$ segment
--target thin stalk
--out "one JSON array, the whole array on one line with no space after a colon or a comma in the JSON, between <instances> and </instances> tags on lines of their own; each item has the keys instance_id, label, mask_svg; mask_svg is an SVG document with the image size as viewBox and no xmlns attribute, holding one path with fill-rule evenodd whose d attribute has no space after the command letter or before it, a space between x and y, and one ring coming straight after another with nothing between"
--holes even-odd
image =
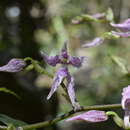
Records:
<instances>
[{"instance_id":1,"label":"thin stalk","mask_svg":"<svg viewBox=\"0 0 130 130\"><path fill-rule=\"evenodd\" d=\"M78 112L81 112L91 110L104 110L116 108L115 109L121 108L121 104L110 104L108 105L98 105L92 106L82 107L80 110L76 111L72 110L62 115L51 120L46 121L32 124L28 125L22 126L23 130L31 129L36 128L38 128L50 126L54 124L67 118Z\"/></svg>"}]
</instances>

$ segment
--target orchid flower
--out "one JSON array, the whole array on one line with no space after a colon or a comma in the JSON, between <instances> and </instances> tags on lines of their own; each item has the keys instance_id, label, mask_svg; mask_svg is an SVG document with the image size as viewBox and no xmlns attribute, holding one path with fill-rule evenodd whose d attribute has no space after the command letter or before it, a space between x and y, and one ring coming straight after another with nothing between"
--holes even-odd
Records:
<instances>
[{"instance_id":1,"label":"orchid flower","mask_svg":"<svg viewBox=\"0 0 130 130\"><path fill-rule=\"evenodd\" d=\"M0 71L7 72L18 72L22 70L26 65L26 62L25 64L24 60L16 58L11 59L6 65L0 67Z\"/></svg>"},{"instance_id":2,"label":"orchid flower","mask_svg":"<svg viewBox=\"0 0 130 130\"><path fill-rule=\"evenodd\" d=\"M88 111L79 115L72 117L66 120L68 123L68 121L83 120L87 122L93 123L105 121L109 118L108 117L105 113L104 111L93 110L89 110L91 111Z\"/></svg>"},{"instance_id":3,"label":"orchid flower","mask_svg":"<svg viewBox=\"0 0 130 130\"><path fill-rule=\"evenodd\" d=\"M62 65L57 71L55 74L53 81L53 83L50 91L47 97L47 99L48 101L57 89L60 84L61 84L64 79L68 80L67 81L67 85L66 86L69 97L71 102L74 109L76 110L80 108L79 104L76 101L76 99L74 89L74 79L70 74L68 70L68 65L71 65L78 68L81 67L83 61L85 57L81 57L69 56L68 52L67 51L67 43L65 43L62 49L60 54L55 56L47 56L46 54L42 54L43 56L44 61L48 64L54 67L55 66L58 64L61 64Z\"/></svg>"},{"instance_id":4,"label":"orchid flower","mask_svg":"<svg viewBox=\"0 0 130 130\"><path fill-rule=\"evenodd\" d=\"M130 37L130 18L128 19L126 19L126 20L122 22L117 24L111 23L109 24L113 27L117 28L122 32L111 32L121 37Z\"/></svg>"},{"instance_id":5,"label":"orchid flower","mask_svg":"<svg viewBox=\"0 0 130 130\"><path fill-rule=\"evenodd\" d=\"M130 128L130 84L129 86L123 89L122 96L122 102L121 100L122 107L125 111L124 122L124 126L126 129Z\"/></svg>"}]
</instances>

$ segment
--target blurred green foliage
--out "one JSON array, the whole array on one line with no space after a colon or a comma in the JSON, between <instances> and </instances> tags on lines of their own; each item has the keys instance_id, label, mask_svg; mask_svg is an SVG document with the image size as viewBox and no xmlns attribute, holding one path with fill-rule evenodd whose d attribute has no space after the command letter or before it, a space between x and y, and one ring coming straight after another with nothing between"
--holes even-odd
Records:
<instances>
[{"instance_id":1,"label":"blurred green foliage","mask_svg":"<svg viewBox=\"0 0 130 130\"><path fill-rule=\"evenodd\" d=\"M121 67L125 69L122 62L118 64L113 63L110 56L114 57L118 57L124 61L127 66L128 73L130 68L129 59L130 55L129 50L130 45L129 42L129 38L122 38L118 40L107 40L101 45L95 48L84 49L80 46L85 43L85 42L103 34L105 32L112 30L108 23L85 22L81 24L76 25L72 24L72 19L82 14L86 14L93 15L91 14L106 12L107 9L111 7L114 12L114 21L118 22L129 17L130 4L129 0L113 0L70 0L41 0L35 1L31 0L28 2L25 0L19 2L16 0L10 1L6 0L0 2L0 20L0 51L1 65L9 59L13 57L26 57L30 56L38 60L42 59L38 52L43 51L51 55L55 55L60 49L64 41L68 40L69 44L69 51L72 55L87 56L88 58L81 69L76 70L70 67L70 72L74 75L75 79L75 85L76 93L78 100L82 106L93 105L97 104L120 103L121 95L122 88L128 85L130 81L130 76L123 73ZM46 88L50 88L52 80L45 76L37 74L31 74L26 77L32 80L28 81L32 83L40 90ZM61 88L58 90L59 104L58 114L63 113L67 111L71 108L63 97ZM53 74L56 70L49 66L45 65L47 71ZM63 125L63 123L58 127L63 127L60 129L71 129L71 127ZM87 125L84 129L86 128L91 129ZM112 126L114 130L118 128Z\"/></svg>"}]
</instances>

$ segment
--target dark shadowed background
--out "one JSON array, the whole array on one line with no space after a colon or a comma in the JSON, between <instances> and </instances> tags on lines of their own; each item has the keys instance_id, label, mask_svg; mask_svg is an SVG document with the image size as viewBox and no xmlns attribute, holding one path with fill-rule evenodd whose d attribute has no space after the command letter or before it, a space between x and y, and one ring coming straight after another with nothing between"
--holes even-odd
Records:
<instances>
[{"instance_id":1,"label":"dark shadowed background","mask_svg":"<svg viewBox=\"0 0 130 130\"><path fill-rule=\"evenodd\" d=\"M80 47L85 41L90 40L97 36L99 36L106 31L110 31L112 29L108 24L102 23L88 22L78 25L72 25L71 20L76 16L84 13L89 14L93 14L106 11L110 7L113 9L115 22L119 22L130 17L130 4L129 0L79 0L7 0L1 0L0 3L0 64L1 66L7 63L12 58L20 58L31 57L37 60L41 61L42 59L39 52L43 51L51 55L57 54L65 41L69 40L69 51L71 55L83 56L87 56L88 58L80 69L74 69L70 66L70 71L75 77L75 87L78 100L82 106L101 104L105 104L120 103L122 88L127 86L130 81L130 77L124 75L118 66L114 64L109 56L111 55L122 57L129 70L130 67L129 62L130 53L129 52L130 48L129 38L114 40L108 40L103 44L95 48L83 49ZM40 75L33 70L29 72L21 72L14 74L0 72L0 87L5 87L17 93L22 98L19 100L15 97L6 93L0 92L0 113L7 115L16 119L22 120L28 123L33 123L50 119L55 117L70 110L71 106L67 102L62 95L62 88L58 89L57 93L53 96L51 100L47 101L46 98L52 83L52 79L44 75ZM58 123L58 124L51 127L43 128L46 130L87 130L111 130L117 130L119 129L110 118L107 122L91 124L84 122L64 123L64 121ZM44 64L44 66L48 72L53 73L56 69ZM122 117L123 114L122 110L116 110Z\"/></svg>"}]
</instances>

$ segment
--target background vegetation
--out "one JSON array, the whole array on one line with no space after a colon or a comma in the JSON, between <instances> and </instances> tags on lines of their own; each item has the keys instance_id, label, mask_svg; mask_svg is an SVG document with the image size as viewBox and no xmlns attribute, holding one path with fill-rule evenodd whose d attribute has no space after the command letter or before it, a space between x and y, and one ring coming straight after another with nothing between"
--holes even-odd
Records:
<instances>
[{"instance_id":1,"label":"background vegetation","mask_svg":"<svg viewBox=\"0 0 130 130\"><path fill-rule=\"evenodd\" d=\"M130 4L129 0L90 0L18 0L0 0L0 65L6 64L11 58L16 57L22 58L31 57L38 60L43 60L39 52L43 51L51 55L58 53L64 42L64 41L69 39L69 51L71 55L87 56L88 58L84 63L83 67L77 70L72 68L70 68L71 73L75 76L76 90L76 94L79 101L82 106L102 104L120 103L122 88L128 85L130 81L130 77L125 75L117 65L112 62L110 55L120 57L123 59L123 63L127 65L129 71L130 68L129 61L130 52L129 54L129 38L124 38L117 40L108 40L103 44L95 48L81 49L81 45L87 41L99 36L103 33L112 29L108 24L104 23L87 22L77 25L72 24L72 19L76 16L83 14L94 14L100 12L105 12L110 6L114 13L114 18L115 22L119 22L130 17ZM22 72L15 74L0 72L0 87L5 87L17 93L21 97L21 101L11 95L0 92L0 113L5 114L16 119L22 120L28 123L32 123L49 119L51 119L57 115L66 112L72 108L66 101L62 95L62 89L59 89L56 95L49 101L45 100L49 91L52 81L53 80L44 75L40 75L33 70L30 72ZM110 120L107 122L92 125L84 122L74 123L67 123L61 122L51 128L43 128L47 130L53 129L58 130L63 130L68 129L68 130L103 129L119 130L119 128ZM52 74L55 70L53 68L45 64L46 69Z\"/></svg>"}]
</instances>

